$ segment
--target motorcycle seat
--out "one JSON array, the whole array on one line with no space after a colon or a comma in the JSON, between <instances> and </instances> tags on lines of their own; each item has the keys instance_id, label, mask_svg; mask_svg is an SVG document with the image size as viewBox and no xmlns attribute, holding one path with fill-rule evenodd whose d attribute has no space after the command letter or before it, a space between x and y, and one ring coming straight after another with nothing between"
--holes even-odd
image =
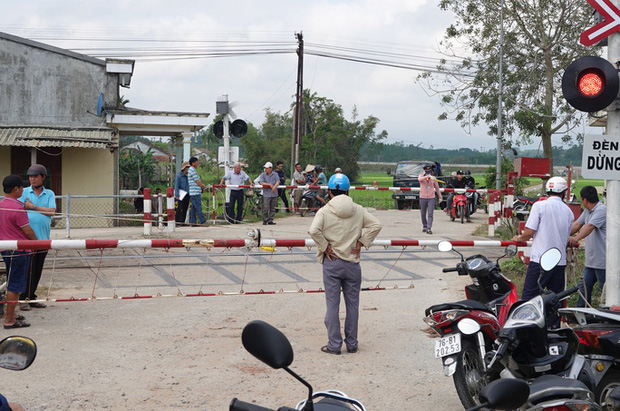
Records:
<instances>
[{"instance_id":1,"label":"motorcycle seat","mask_svg":"<svg viewBox=\"0 0 620 411\"><path fill-rule=\"evenodd\" d=\"M528 404L535 405L548 400L562 398L570 399L573 398L587 398L591 392L584 383L578 380L567 378L563 378L556 375L544 375L531 382L530 387L530 395L528 398Z\"/></svg>"},{"instance_id":2,"label":"motorcycle seat","mask_svg":"<svg viewBox=\"0 0 620 411\"><path fill-rule=\"evenodd\" d=\"M493 313L492 309L486 305L478 301L472 300L464 300L456 302L445 303L433 305L426 309L426 316L432 312L443 311L453 309L459 309L478 310Z\"/></svg>"},{"instance_id":3,"label":"motorcycle seat","mask_svg":"<svg viewBox=\"0 0 620 411\"><path fill-rule=\"evenodd\" d=\"M533 203L539 200L539 197L531 197L521 196L517 196L517 200L520 200Z\"/></svg>"}]
</instances>

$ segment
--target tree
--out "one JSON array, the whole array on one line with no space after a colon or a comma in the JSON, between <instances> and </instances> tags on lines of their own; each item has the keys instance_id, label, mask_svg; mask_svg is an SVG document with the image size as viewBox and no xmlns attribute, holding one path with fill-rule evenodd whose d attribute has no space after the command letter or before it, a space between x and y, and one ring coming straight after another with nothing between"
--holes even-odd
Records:
<instances>
[{"instance_id":1,"label":"tree","mask_svg":"<svg viewBox=\"0 0 620 411\"><path fill-rule=\"evenodd\" d=\"M544 156L553 160L551 136L557 133L564 134L563 141L570 141L569 132L581 123L582 115L568 106L561 93L561 75L570 62L579 57L594 53L578 43L579 36L590 24L591 9L584 0L505 0L503 71L503 132L506 145L532 142L536 138L541 138ZM498 96L498 76L500 41L500 20L501 0L441 0L440 8L455 13L456 22L448 28L440 45L441 51L446 57L437 68L437 72L426 72L418 77L423 87L432 94L441 94L441 105L446 109L439 119L455 119L465 130L485 122L489 127L489 135L497 136ZM459 55L458 45L465 45L465 57Z\"/></svg>"},{"instance_id":2,"label":"tree","mask_svg":"<svg viewBox=\"0 0 620 411\"><path fill-rule=\"evenodd\" d=\"M128 150L125 155L120 155L119 169L119 173L125 187L135 187L137 182L137 187L143 187L143 183L145 184L151 179L154 174L156 161L152 157L153 153L150 147L145 154L137 150Z\"/></svg>"},{"instance_id":3,"label":"tree","mask_svg":"<svg viewBox=\"0 0 620 411\"><path fill-rule=\"evenodd\" d=\"M380 144L380 140L387 138L387 132L383 131L377 134L375 130L380 120L372 115L360 121L354 108L351 122L344 118L342 107L331 100L304 89L303 98L302 127L302 143L300 147L300 164L321 164L328 172L338 167L342 167L353 181L359 173L358 161L363 151L376 149ZM280 160L290 163L291 143L293 130L292 105L291 110L283 114L273 112L267 109L264 123L254 135L247 134L241 141L245 151L245 157L249 164L251 172L260 172L265 161L274 162Z\"/></svg>"}]
</instances>

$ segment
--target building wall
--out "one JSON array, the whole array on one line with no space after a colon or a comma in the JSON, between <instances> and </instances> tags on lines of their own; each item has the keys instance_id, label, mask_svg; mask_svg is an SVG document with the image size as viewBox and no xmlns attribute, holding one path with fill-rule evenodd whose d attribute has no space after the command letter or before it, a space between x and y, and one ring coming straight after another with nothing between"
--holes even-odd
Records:
<instances>
[{"instance_id":1,"label":"building wall","mask_svg":"<svg viewBox=\"0 0 620 411\"><path fill-rule=\"evenodd\" d=\"M95 149L63 148L62 179L63 194L80 195L115 195L115 169L114 154L106 149ZM69 213L71 217L71 228L88 227L110 227L114 225L114 219L107 217L93 218L79 216L92 215L110 215L115 214L115 205L118 200L111 198L71 198ZM66 213L67 207L65 198L62 208ZM64 221L60 221L59 227L64 227Z\"/></svg>"},{"instance_id":2,"label":"building wall","mask_svg":"<svg viewBox=\"0 0 620 411\"><path fill-rule=\"evenodd\" d=\"M11 173L11 148L8 146L0 146L0 180Z\"/></svg>"},{"instance_id":3,"label":"building wall","mask_svg":"<svg viewBox=\"0 0 620 411\"><path fill-rule=\"evenodd\" d=\"M53 126L74 127L105 126L105 116L96 117L98 95L103 92L105 102L113 107L118 105L118 75L106 73L105 61L32 41L0 33L0 110L0 125L21 126Z\"/></svg>"}]
</instances>

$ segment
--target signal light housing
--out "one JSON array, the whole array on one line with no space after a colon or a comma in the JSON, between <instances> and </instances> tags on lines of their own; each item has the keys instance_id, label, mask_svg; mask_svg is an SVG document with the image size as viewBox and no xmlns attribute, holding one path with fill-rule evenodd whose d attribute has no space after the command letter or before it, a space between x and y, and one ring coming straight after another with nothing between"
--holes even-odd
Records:
<instances>
[{"instance_id":1,"label":"signal light housing","mask_svg":"<svg viewBox=\"0 0 620 411\"><path fill-rule=\"evenodd\" d=\"M618 70L608 61L602 58L593 56L587 56L576 60L568 66L562 78L562 92L568 103L577 110L587 112L595 112L603 109L609 106L617 98L620 85L618 74Z\"/></svg>"}]
</instances>

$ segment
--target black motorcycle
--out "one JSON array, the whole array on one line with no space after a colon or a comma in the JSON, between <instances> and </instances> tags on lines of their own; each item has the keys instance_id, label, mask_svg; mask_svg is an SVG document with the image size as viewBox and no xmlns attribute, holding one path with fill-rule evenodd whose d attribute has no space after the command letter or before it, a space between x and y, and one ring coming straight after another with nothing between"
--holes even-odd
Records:
<instances>
[{"instance_id":1,"label":"black motorcycle","mask_svg":"<svg viewBox=\"0 0 620 411\"><path fill-rule=\"evenodd\" d=\"M307 387L309 391L308 398L300 401L295 408L283 407L278 408L278 411L305 410L328 411L339 411L346 410L365 411L363 404L357 400L348 397L342 392L333 390L318 392L313 392L312 386L289 368L293 360L293 350L291 344L284 334L274 327L267 323L256 319L245 326L242 333L242 342L247 351L264 363L275 369L283 369ZM273 411L267 408L233 398L229 411Z\"/></svg>"}]
</instances>

